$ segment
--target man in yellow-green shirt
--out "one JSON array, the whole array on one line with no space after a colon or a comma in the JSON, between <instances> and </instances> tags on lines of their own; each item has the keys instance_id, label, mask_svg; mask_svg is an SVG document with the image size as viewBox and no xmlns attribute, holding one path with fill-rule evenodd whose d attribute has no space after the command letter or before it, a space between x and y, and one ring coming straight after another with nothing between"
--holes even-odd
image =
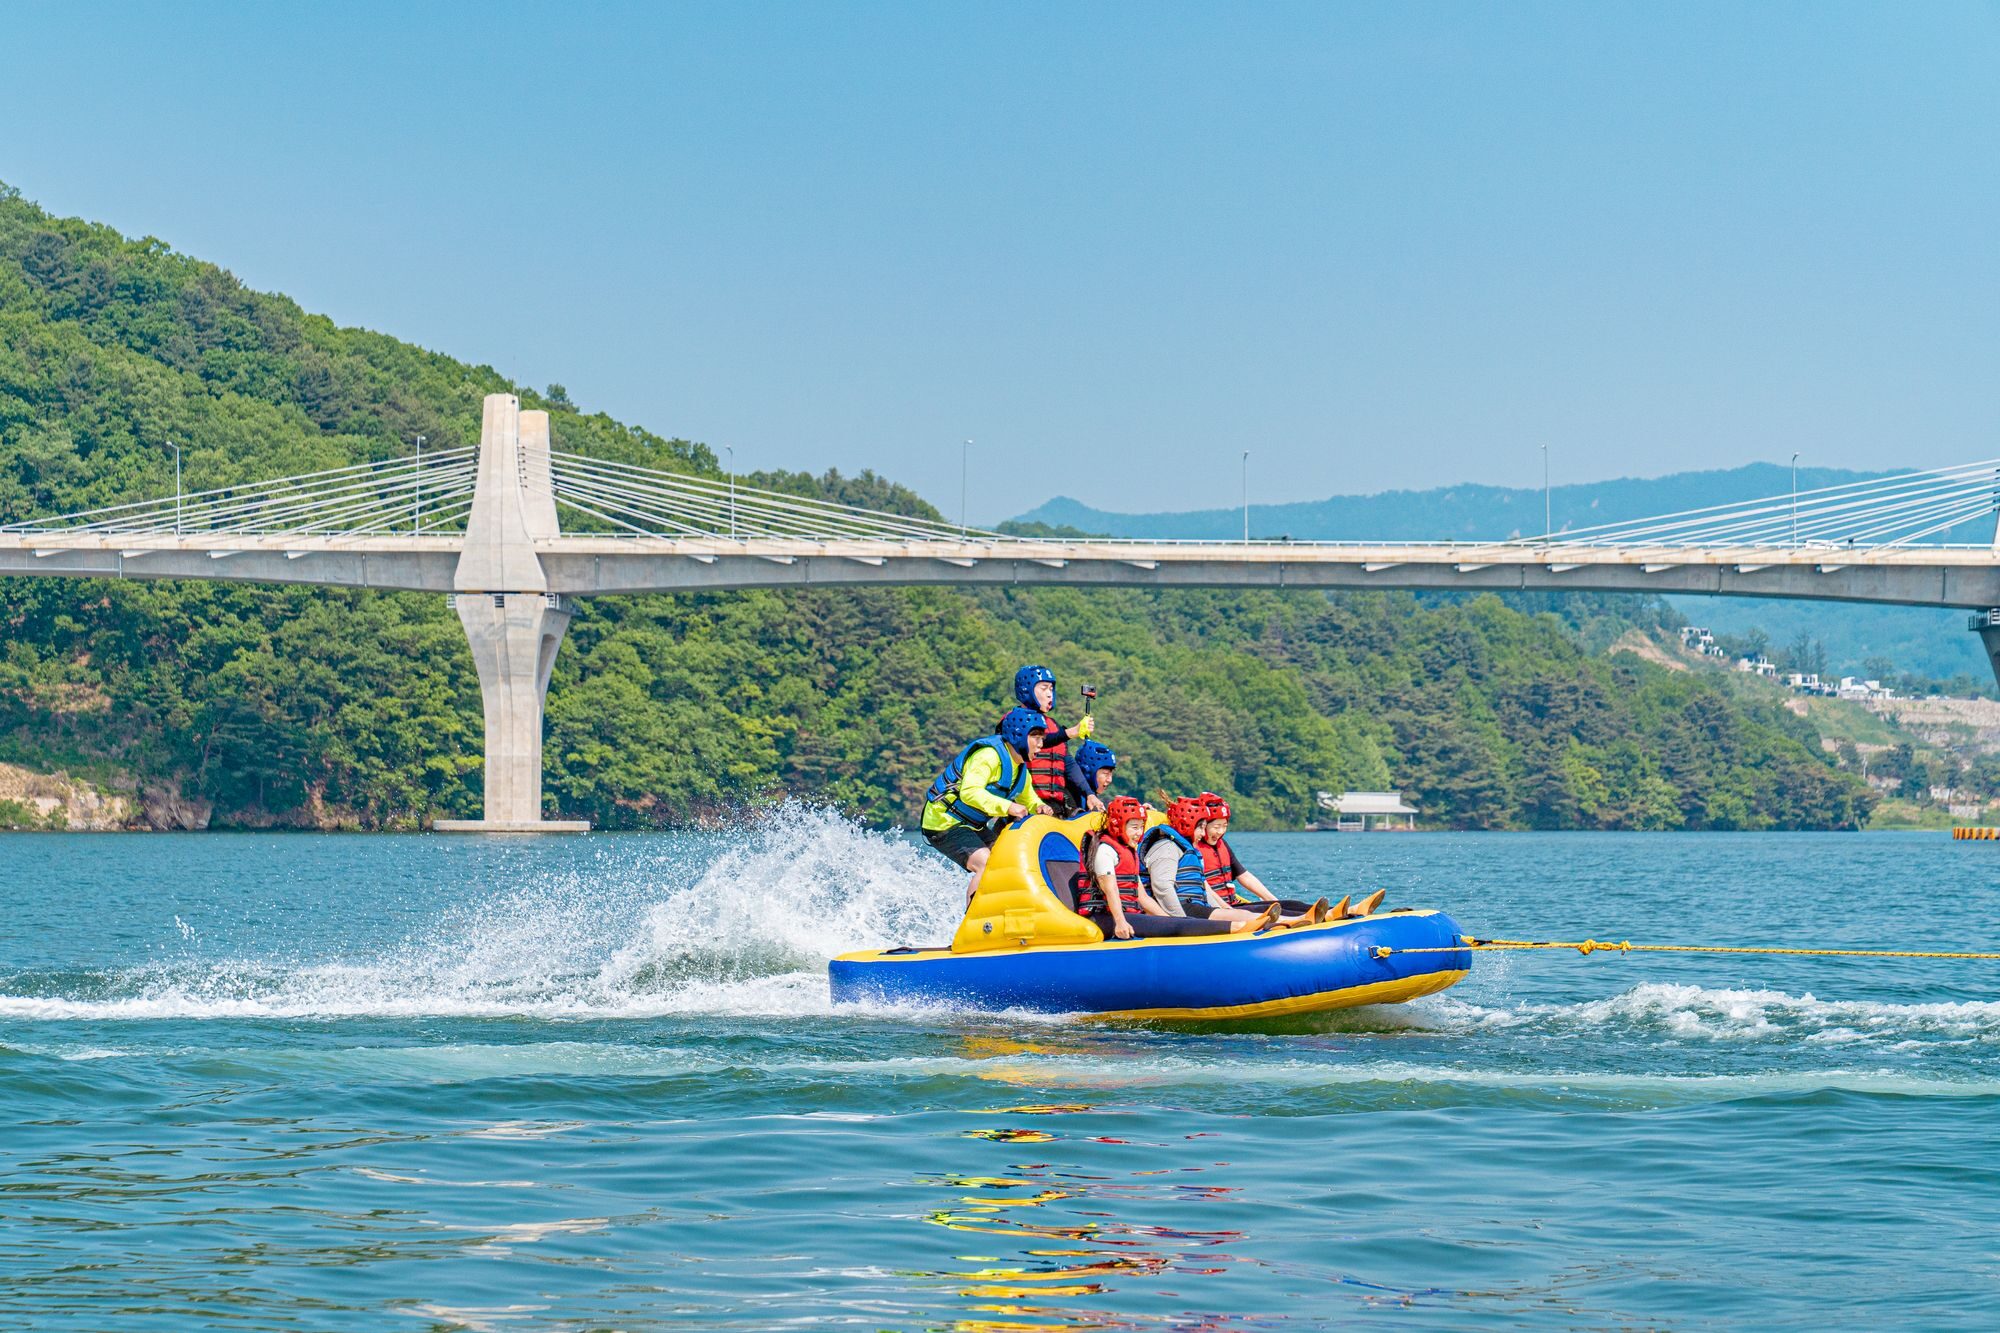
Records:
<instances>
[{"instance_id":1,"label":"man in yellow-green shirt","mask_svg":"<svg viewBox=\"0 0 2000 1333\"><path fill-rule=\"evenodd\" d=\"M1002 720L999 734L970 742L941 772L928 790L920 828L934 848L970 872L968 900L976 891L994 841L1007 821L1038 812L1049 812L1032 787L1029 763L1044 741L1047 723L1038 712L1017 707Z\"/></svg>"}]
</instances>

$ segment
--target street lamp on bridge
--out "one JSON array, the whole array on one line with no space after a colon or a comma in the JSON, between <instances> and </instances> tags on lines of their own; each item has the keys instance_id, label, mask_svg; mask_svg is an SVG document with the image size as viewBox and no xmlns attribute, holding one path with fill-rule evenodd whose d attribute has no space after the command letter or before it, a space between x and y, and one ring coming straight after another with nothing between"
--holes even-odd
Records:
<instances>
[{"instance_id":1,"label":"street lamp on bridge","mask_svg":"<svg viewBox=\"0 0 2000 1333\"><path fill-rule=\"evenodd\" d=\"M1549 445L1544 441L1540 446L1543 457L1544 467L1545 531L1545 543L1552 538L1552 496L1550 483Z\"/></svg>"}]
</instances>

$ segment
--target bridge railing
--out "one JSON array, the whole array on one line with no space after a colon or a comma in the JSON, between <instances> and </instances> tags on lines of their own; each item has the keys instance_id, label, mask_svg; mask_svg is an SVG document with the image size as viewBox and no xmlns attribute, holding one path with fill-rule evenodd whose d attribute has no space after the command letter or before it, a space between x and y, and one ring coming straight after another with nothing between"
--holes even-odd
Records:
<instances>
[{"instance_id":1,"label":"bridge railing","mask_svg":"<svg viewBox=\"0 0 2000 1333\"><path fill-rule=\"evenodd\" d=\"M1924 470L1642 519L1510 538L1321 540L1158 539L1019 536L791 495L722 480L561 453L552 454L556 500L629 536L751 540L765 538L811 541L853 540L1115 546L1143 545L1198 549L1361 549L1388 546L1427 550L1604 548L1635 551L1700 548L1743 550L1887 550L1910 546L1969 549L1991 545L1991 530L1963 543L1950 540L2000 508L2000 460Z\"/></svg>"},{"instance_id":2,"label":"bridge railing","mask_svg":"<svg viewBox=\"0 0 2000 1333\"><path fill-rule=\"evenodd\" d=\"M4 524L0 532L43 533L96 533L126 536L197 535L314 535L340 533L452 532L461 530L471 503L477 450L466 447L360 464L267 481L239 484Z\"/></svg>"},{"instance_id":3,"label":"bridge railing","mask_svg":"<svg viewBox=\"0 0 2000 1333\"><path fill-rule=\"evenodd\" d=\"M663 536L908 541L996 540L1000 534L935 520L794 495L725 479L653 469L571 453L551 452L553 492L558 503L611 525L617 531L636 536Z\"/></svg>"},{"instance_id":4,"label":"bridge railing","mask_svg":"<svg viewBox=\"0 0 2000 1333\"><path fill-rule=\"evenodd\" d=\"M736 479L677 472L552 450L548 483L555 503L603 531L566 530L564 536L666 539L720 544L761 542L930 544L1088 549L1284 550L1547 551L1560 561L1564 552L1743 551L1834 552L1991 549L1991 518L2000 508L2000 460L1923 470L1646 518L1507 538L1230 539L1022 536L752 486ZM3 524L0 533L39 534L301 536L344 534L454 535L463 531L475 490L479 450L463 447Z\"/></svg>"},{"instance_id":5,"label":"bridge railing","mask_svg":"<svg viewBox=\"0 0 2000 1333\"><path fill-rule=\"evenodd\" d=\"M2000 460L1988 460L1954 467L1920 470L1647 518L1568 530L1542 539L1559 545L1628 547L1639 546L1791 548L1816 550L1891 549L1912 545L1951 545L1945 539L2000 511ZM1964 545L1990 545L1994 534L1990 526L1981 535L1985 540Z\"/></svg>"}]
</instances>

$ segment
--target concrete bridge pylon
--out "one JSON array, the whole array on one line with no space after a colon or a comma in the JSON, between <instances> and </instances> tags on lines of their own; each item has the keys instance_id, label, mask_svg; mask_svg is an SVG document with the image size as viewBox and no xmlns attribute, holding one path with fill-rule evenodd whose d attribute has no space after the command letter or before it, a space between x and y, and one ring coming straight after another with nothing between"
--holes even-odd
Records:
<instances>
[{"instance_id":1,"label":"concrete bridge pylon","mask_svg":"<svg viewBox=\"0 0 2000 1333\"><path fill-rule=\"evenodd\" d=\"M587 831L588 822L544 820L541 810L544 708L551 670L573 612L567 600L552 593L534 542L559 535L551 475L549 414L521 411L517 396L494 393L485 398L475 487L462 550L454 575L452 600L472 650L483 697L485 738L483 818L476 820L438 820L432 827L443 832L541 833Z\"/></svg>"}]
</instances>

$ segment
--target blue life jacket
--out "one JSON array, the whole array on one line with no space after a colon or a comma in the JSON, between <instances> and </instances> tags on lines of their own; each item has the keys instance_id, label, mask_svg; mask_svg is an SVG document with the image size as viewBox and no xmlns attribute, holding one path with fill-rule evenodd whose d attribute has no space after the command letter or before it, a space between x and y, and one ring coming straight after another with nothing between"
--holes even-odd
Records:
<instances>
[{"instance_id":1,"label":"blue life jacket","mask_svg":"<svg viewBox=\"0 0 2000 1333\"><path fill-rule=\"evenodd\" d=\"M1206 902L1207 885L1200 855L1192 842L1170 825L1162 824L1147 831L1141 840L1139 851L1142 878L1146 881L1149 892L1153 889L1146 866L1146 855L1156 842L1164 839L1172 842L1181 850L1172 890L1185 906Z\"/></svg>"},{"instance_id":2,"label":"blue life jacket","mask_svg":"<svg viewBox=\"0 0 2000 1333\"><path fill-rule=\"evenodd\" d=\"M926 795L926 803L942 803L947 811L961 823L984 832L998 817L988 815L959 799L959 787L965 766L974 751L981 748L990 748L999 756L1000 776L997 782L989 785L986 790L1002 802L1016 802L1021 794L1016 767L1003 739L995 735L972 741L951 760L934 780Z\"/></svg>"},{"instance_id":3,"label":"blue life jacket","mask_svg":"<svg viewBox=\"0 0 2000 1333\"><path fill-rule=\"evenodd\" d=\"M1039 752L1027 760L1031 783L1038 797L1059 816L1066 818L1072 806L1066 778L1069 753L1067 737L1051 740L1045 732L1045 739ZM1062 729L1052 716L1042 713L1044 725L1051 732L1061 733ZM1031 711L1040 712L1032 705L1024 705Z\"/></svg>"}]
</instances>

